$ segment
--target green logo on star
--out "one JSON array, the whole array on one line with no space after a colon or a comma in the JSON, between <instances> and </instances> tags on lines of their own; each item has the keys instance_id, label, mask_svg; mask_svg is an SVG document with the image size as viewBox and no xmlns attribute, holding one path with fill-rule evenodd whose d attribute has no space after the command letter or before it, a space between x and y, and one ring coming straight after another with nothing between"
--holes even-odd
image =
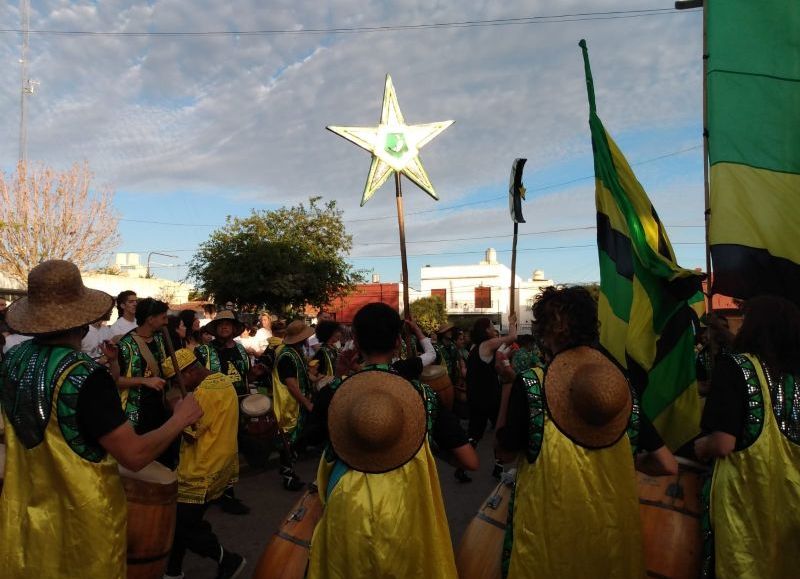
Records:
<instances>
[{"instance_id":1,"label":"green logo on star","mask_svg":"<svg viewBox=\"0 0 800 579\"><path fill-rule=\"evenodd\" d=\"M384 150L395 158L400 158L409 151L406 141L404 133L387 133L385 137Z\"/></svg>"}]
</instances>

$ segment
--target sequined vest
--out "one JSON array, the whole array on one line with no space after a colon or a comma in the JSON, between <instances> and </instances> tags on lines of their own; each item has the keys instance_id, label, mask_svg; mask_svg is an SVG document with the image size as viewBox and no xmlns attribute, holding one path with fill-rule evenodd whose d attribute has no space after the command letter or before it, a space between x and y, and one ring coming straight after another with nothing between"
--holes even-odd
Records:
<instances>
[{"instance_id":1,"label":"sequined vest","mask_svg":"<svg viewBox=\"0 0 800 579\"><path fill-rule=\"evenodd\" d=\"M87 356L68 348L44 346L28 341L11 350L1 369L3 409L7 419L5 478L0 503L0 565L4 579L40 578L51 579L67 576L97 579L125 577L126 531L126 501L115 462L100 446L87 442L80 433L77 421L77 401L85 381L94 371L104 371Z\"/></svg>"}]
</instances>

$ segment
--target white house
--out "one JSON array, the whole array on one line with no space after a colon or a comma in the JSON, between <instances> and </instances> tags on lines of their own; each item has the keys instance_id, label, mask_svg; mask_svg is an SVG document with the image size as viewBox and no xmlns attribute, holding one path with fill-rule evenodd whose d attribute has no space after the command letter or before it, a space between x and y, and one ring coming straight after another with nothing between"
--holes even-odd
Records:
<instances>
[{"instance_id":1,"label":"white house","mask_svg":"<svg viewBox=\"0 0 800 579\"><path fill-rule=\"evenodd\" d=\"M505 265L498 262L496 250L490 248L486 252L484 261L474 265L426 266L421 269L421 281L420 290L415 297L440 296L446 304L448 316L462 318L475 318L487 315L505 331L508 327L508 316L510 308L511 269ZM554 284L553 280L546 280L542 271L537 269L530 279L524 280L517 275L515 279L516 308L520 332L527 333L531 332L532 316L531 307L535 298L543 288Z\"/></svg>"}]
</instances>

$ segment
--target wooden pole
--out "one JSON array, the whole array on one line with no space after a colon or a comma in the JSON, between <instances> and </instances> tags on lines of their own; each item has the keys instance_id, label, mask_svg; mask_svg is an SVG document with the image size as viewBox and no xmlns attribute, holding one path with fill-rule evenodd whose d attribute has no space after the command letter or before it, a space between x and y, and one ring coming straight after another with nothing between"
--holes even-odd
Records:
<instances>
[{"instance_id":1,"label":"wooden pole","mask_svg":"<svg viewBox=\"0 0 800 579\"><path fill-rule=\"evenodd\" d=\"M709 229L711 217L710 198L710 190L708 125L707 84L708 55L707 36L707 2L703 2L703 46L702 50L703 68L702 94L703 102L703 157L704 179L704 194L705 208L704 212L706 255L706 264L708 299L708 312L713 314L712 270Z\"/></svg>"},{"instance_id":2,"label":"wooden pole","mask_svg":"<svg viewBox=\"0 0 800 579\"><path fill-rule=\"evenodd\" d=\"M404 319L410 319L409 292L407 258L405 236L404 217L401 182L401 174L395 170L396 201L398 218L401 257L403 292Z\"/></svg>"},{"instance_id":3,"label":"wooden pole","mask_svg":"<svg viewBox=\"0 0 800 579\"><path fill-rule=\"evenodd\" d=\"M175 380L179 389L182 398L186 396L186 390L182 374L180 370L172 341L167 328L162 328L161 330L167 350L167 354L170 356L175 372Z\"/></svg>"},{"instance_id":4,"label":"wooden pole","mask_svg":"<svg viewBox=\"0 0 800 579\"><path fill-rule=\"evenodd\" d=\"M516 305L515 292L515 282L516 262L517 250L518 228L518 224L515 220L514 227L512 248L511 267L510 298L509 315L512 316L515 314Z\"/></svg>"}]
</instances>

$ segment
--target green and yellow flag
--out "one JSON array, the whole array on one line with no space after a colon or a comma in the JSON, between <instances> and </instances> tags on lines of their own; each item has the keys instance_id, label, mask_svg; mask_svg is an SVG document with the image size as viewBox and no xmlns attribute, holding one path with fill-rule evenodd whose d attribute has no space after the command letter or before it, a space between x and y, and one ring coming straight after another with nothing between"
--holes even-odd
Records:
<instances>
[{"instance_id":1,"label":"green and yellow flag","mask_svg":"<svg viewBox=\"0 0 800 579\"><path fill-rule=\"evenodd\" d=\"M590 108L589 121L593 147L596 184L597 228L601 283L599 305L601 344L627 370L632 384L641 394L642 410L654 424L669 447L674 450L698 434L702 405L696 388L693 322L697 305L702 303L701 286L702 274L679 267L665 230L653 206L622 153L605 129L596 112L593 84L585 40L581 40Z\"/></svg>"},{"instance_id":2,"label":"green and yellow flag","mask_svg":"<svg viewBox=\"0 0 800 579\"><path fill-rule=\"evenodd\" d=\"M708 47L707 92L711 197L709 235L713 264L715 292L741 298L764 294L782 295L800 305L800 244L797 237L800 224L800 3L796 0L726 0L708 3L707 35Z\"/></svg>"}]
</instances>

